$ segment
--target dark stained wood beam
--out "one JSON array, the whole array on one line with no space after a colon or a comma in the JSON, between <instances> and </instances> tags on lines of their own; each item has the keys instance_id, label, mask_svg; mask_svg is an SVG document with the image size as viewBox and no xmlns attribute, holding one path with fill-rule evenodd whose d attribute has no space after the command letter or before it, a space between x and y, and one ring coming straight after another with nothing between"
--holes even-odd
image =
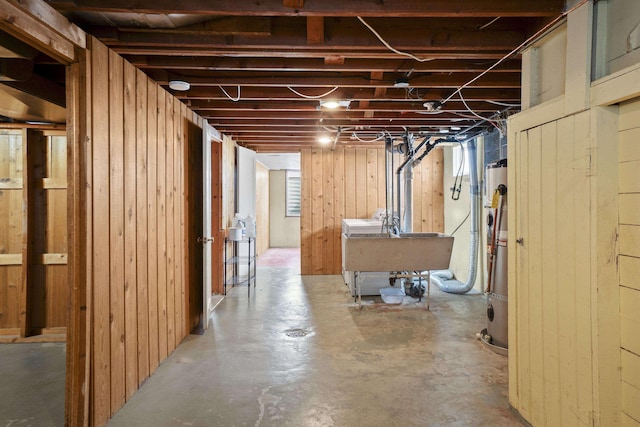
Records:
<instances>
[{"instance_id":1,"label":"dark stained wood beam","mask_svg":"<svg viewBox=\"0 0 640 427\"><path fill-rule=\"evenodd\" d=\"M374 92L376 88L346 88L333 91L332 96L341 99L350 99L355 101L368 100L405 100L412 97L421 101L431 100L436 101L444 99L451 95L452 90L435 88L423 89L415 89L410 92L404 89L388 88L383 97L377 97ZM241 101L300 101L305 99L293 93L290 89L281 87L271 88L243 86L241 90ZM463 91L463 95L467 101L474 101L491 100L512 103L520 100L520 90L516 88L502 88L494 89L468 88ZM229 101L218 87L195 87L186 92L175 92L174 95L185 102L193 100ZM326 92L325 88L305 88L296 88L301 93L308 96L318 96Z\"/></svg>"},{"instance_id":2,"label":"dark stained wood beam","mask_svg":"<svg viewBox=\"0 0 640 427\"><path fill-rule=\"evenodd\" d=\"M199 100L191 100L186 103L189 108L199 111L233 111L241 114L246 111L270 111L285 112L308 111L317 111L319 107L319 101L301 99L296 101L244 101L232 102L221 100L217 101ZM378 101L363 100L352 102L348 111L362 111L366 112L387 111L403 112L412 111L426 112L423 100L385 101ZM488 102L467 101L467 105L474 111L489 112L495 112L504 108ZM450 112L454 111L462 113L467 112L467 107L456 98L446 103L444 111Z\"/></svg>"},{"instance_id":3,"label":"dark stained wood beam","mask_svg":"<svg viewBox=\"0 0 640 427\"><path fill-rule=\"evenodd\" d=\"M306 50L318 49L318 45L307 42L307 24L305 18L272 18L271 34L267 41L262 37L241 34L242 27L238 29L239 34L232 36L213 32L209 34L200 33L188 34L172 29L148 29L142 32L137 29L106 27L91 27L86 30L114 49L124 45L155 47L172 47L176 49L201 47L227 49L232 47L258 50L289 50L293 47ZM483 21L469 20L455 26L447 25L445 20L429 19L413 19L406 22L396 19L376 19L374 23L376 29L390 45L399 50L416 54L452 50L490 50L509 51L527 38L524 29L511 26L489 30L477 29ZM334 20L324 20L323 50L340 52L351 50L389 50L366 28L353 18L342 18Z\"/></svg>"},{"instance_id":4,"label":"dark stained wood beam","mask_svg":"<svg viewBox=\"0 0 640 427\"><path fill-rule=\"evenodd\" d=\"M307 43L310 45L323 45L325 40L324 29L324 18L320 16L311 16L307 18Z\"/></svg>"},{"instance_id":5,"label":"dark stained wood beam","mask_svg":"<svg viewBox=\"0 0 640 427\"><path fill-rule=\"evenodd\" d=\"M182 34L191 35L198 34L224 36L270 37L272 35L271 26L272 19L266 17L217 17L208 21L179 27L168 30L172 34ZM145 33L155 33L160 30L141 26L127 27L127 31Z\"/></svg>"},{"instance_id":6,"label":"dark stained wood beam","mask_svg":"<svg viewBox=\"0 0 640 427\"><path fill-rule=\"evenodd\" d=\"M338 72L392 72L404 74L410 72L414 73L429 72L480 72L484 71L493 64L495 60L449 59L436 59L431 61L419 62L408 59L386 59L342 58L341 62L326 61L322 58L247 58L225 57L180 57L152 56L129 56L125 59L141 70L156 69L177 70L226 71L252 71L279 72L321 71ZM521 62L519 58L505 61L491 72L521 72Z\"/></svg>"},{"instance_id":7,"label":"dark stained wood beam","mask_svg":"<svg viewBox=\"0 0 640 427\"><path fill-rule=\"evenodd\" d=\"M186 1L164 0L111 0L107 2L103 0L48 0L48 3L58 10L100 11L134 13L160 13L257 16L357 16L369 17L376 16L403 17L460 17L469 16L473 17L520 16L555 16L562 12L565 0L538 0L534 1L512 0L397 0L374 1L364 0L307 0L302 8L293 8L285 6L281 0L217 0L213 2L209 0L192 0Z\"/></svg>"},{"instance_id":8,"label":"dark stained wood beam","mask_svg":"<svg viewBox=\"0 0 640 427\"><path fill-rule=\"evenodd\" d=\"M239 85L243 86L266 87L317 87L332 88L338 86L345 88L376 87L388 88L393 86L393 81L371 81L367 75L361 75L340 73L333 76L321 73L308 73L292 75L271 75L243 73L238 72L227 74L217 74L210 77L181 76L194 87L205 86L224 86L235 87ZM442 73L411 77L410 85L415 88L457 88L478 76L473 73L461 73L449 74ZM516 88L521 86L520 73L488 73L472 83L469 87L480 88ZM167 85L171 76L166 73L155 72L147 74L162 85Z\"/></svg>"}]
</instances>

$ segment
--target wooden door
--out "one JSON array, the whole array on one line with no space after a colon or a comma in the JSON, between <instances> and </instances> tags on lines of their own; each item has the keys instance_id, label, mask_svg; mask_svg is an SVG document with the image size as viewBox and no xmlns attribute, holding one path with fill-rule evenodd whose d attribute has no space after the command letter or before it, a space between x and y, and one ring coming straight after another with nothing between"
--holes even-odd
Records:
<instances>
[{"instance_id":1,"label":"wooden door","mask_svg":"<svg viewBox=\"0 0 640 427\"><path fill-rule=\"evenodd\" d=\"M194 124L189 122L186 177L187 187L187 249L188 253L187 260L189 282L188 287L189 295L187 299L188 325L190 332L204 327L204 311L203 290L204 274L202 237L204 236L203 221L203 193L204 189L203 182L203 145L202 130Z\"/></svg>"}]
</instances>

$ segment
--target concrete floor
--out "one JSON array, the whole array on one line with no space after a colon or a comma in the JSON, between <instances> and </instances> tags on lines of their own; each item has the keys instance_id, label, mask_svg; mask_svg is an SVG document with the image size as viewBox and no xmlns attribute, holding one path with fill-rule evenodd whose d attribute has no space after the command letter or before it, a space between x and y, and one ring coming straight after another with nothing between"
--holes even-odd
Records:
<instances>
[{"instance_id":1,"label":"concrete floor","mask_svg":"<svg viewBox=\"0 0 640 427\"><path fill-rule=\"evenodd\" d=\"M64 421L64 397L66 356L64 343L48 343L44 344L26 343L19 344L0 344L0 426L43 427L63 426Z\"/></svg>"},{"instance_id":2,"label":"concrete floor","mask_svg":"<svg viewBox=\"0 0 640 427\"><path fill-rule=\"evenodd\" d=\"M519 422L509 409L507 398L507 359L484 348L475 338L475 333L485 327L485 299L481 296L453 296L433 289L431 311L426 311L423 304L405 304L398 306L370 304L359 310L354 304L340 276L300 276L289 268L259 268L257 288L248 299L245 288L234 288L213 312L210 327L204 335L192 335L176 350L110 422L109 426L481 426L519 426Z\"/></svg>"}]
</instances>

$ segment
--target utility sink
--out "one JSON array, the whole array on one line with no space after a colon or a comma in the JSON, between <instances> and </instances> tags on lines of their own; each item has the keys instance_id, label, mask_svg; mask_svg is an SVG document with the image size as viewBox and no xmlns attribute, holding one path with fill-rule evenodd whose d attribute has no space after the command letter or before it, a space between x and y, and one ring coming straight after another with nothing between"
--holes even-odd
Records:
<instances>
[{"instance_id":1,"label":"utility sink","mask_svg":"<svg viewBox=\"0 0 640 427\"><path fill-rule=\"evenodd\" d=\"M348 236L342 236L345 240L344 251L344 270L348 271L371 272L412 271L439 270L448 269L451 256L454 237L438 233L401 233L400 236L390 236L386 234L359 234Z\"/></svg>"}]
</instances>

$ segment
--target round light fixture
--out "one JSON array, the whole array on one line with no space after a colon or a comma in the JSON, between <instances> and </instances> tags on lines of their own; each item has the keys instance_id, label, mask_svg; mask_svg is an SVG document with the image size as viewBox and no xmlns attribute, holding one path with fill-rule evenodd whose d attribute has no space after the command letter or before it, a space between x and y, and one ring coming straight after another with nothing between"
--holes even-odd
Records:
<instances>
[{"instance_id":1,"label":"round light fixture","mask_svg":"<svg viewBox=\"0 0 640 427\"><path fill-rule=\"evenodd\" d=\"M320 135L318 138L318 142L323 145L327 145L327 144L331 143L331 137L328 135Z\"/></svg>"},{"instance_id":2,"label":"round light fixture","mask_svg":"<svg viewBox=\"0 0 640 427\"><path fill-rule=\"evenodd\" d=\"M181 80L171 80L169 83L169 88L173 90L180 91L186 91L190 89L190 85L188 82Z\"/></svg>"},{"instance_id":3,"label":"round light fixture","mask_svg":"<svg viewBox=\"0 0 640 427\"><path fill-rule=\"evenodd\" d=\"M393 86L396 88L405 88L409 87L409 83L408 79L404 78L400 78L395 81Z\"/></svg>"}]
</instances>

